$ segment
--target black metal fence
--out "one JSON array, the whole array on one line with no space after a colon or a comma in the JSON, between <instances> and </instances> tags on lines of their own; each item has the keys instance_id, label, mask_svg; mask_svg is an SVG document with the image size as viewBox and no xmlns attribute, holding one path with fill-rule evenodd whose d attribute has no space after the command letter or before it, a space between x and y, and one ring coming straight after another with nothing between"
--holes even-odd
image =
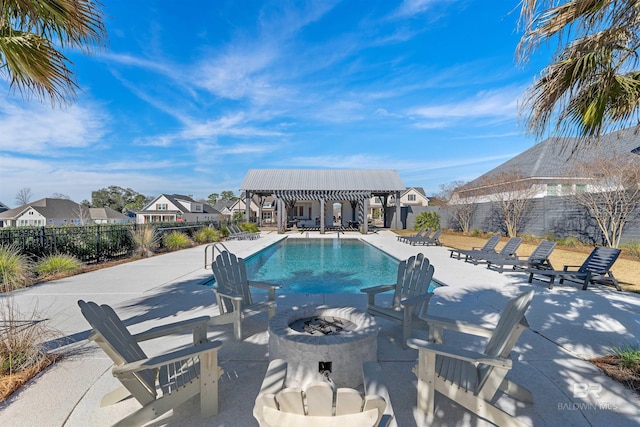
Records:
<instances>
[{"instance_id":1,"label":"black metal fence","mask_svg":"<svg viewBox=\"0 0 640 427\"><path fill-rule=\"evenodd\" d=\"M42 257L55 254L64 254L73 255L86 264L93 264L130 256L135 248L133 233L141 227L153 227L160 243L164 234L173 231L180 231L192 237L196 231L211 224L216 228L220 228L220 224L207 222L195 224L191 223L122 224L110 224L83 226L39 227L19 227L0 229L0 245L13 245L20 248L21 252L35 260Z\"/></svg>"}]
</instances>

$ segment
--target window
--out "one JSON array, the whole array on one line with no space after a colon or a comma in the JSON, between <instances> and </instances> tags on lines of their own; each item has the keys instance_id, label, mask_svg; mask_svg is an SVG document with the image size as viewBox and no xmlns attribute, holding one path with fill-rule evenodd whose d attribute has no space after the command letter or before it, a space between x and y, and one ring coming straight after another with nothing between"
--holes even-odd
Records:
<instances>
[{"instance_id":1,"label":"window","mask_svg":"<svg viewBox=\"0 0 640 427\"><path fill-rule=\"evenodd\" d=\"M416 195L414 194L409 194L408 197L408 201L416 201Z\"/></svg>"},{"instance_id":2,"label":"window","mask_svg":"<svg viewBox=\"0 0 640 427\"><path fill-rule=\"evenodd\" d=\"M168 210L168 205L165 203L160 203L156 204L156 210L161 211L165 210L164 211Z\"/></svg>"},{"instance_id":3,"label":"window","mask_svg":"<svg viewBox=\"0 0 640 427\"><path fill-rule=\"evenodd\" d=\"M557 184L547 184L547 196L558 196L559 194L559 185Z\"/></svg>"},{"instance_id":4,"label":"window","mask_svg":"<svg viewBox=\"0 0 640 427\"><path fill-rule=\"evenodd\" d=\"M375 198L375 203L378 204L382 204L382 198L378 196L376 197Z\"/></svg>"},{"instance_id":5,"label":"window","mask_svg":"<svg viewBox=\"0 0 640 427\"><path fill-rule=\"evenodd\" d=\"M586 192L586 185L584 184L576 184L575 186L575 190L577 194L581 194Z\"/></svg>"},{"instance_id":6,"label":"window","mask_svg":"<svg viewBox=\"0 0 640 427\"><path fill-rule=\"evenodd\" d=\"M197 205L194 205L194 212L203 212L203 205L199 204L195 204Z\"/></svg>"}]
</instances>

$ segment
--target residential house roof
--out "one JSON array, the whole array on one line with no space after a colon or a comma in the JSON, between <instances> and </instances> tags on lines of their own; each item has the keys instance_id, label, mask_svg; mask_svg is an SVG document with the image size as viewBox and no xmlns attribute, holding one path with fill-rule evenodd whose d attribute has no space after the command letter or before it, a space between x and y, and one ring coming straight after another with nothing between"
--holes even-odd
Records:
<instances>
[{"instance_id":1,"label":"residential house roof","mask_svg":"<svg viewBox=\"0 0 640 427\"><path fill-rule=\"evenodd\" d=\"M423 187L407 187L406 190L400 195L403 196L409 192L413 189L414 190L426 198L427 198L425 191Z\"/></svg>"},{"instance_id":2,"label":"residential house roof","mask_svg":"<svg viewBox=\"0 0 640 427\"><path fill-rule=\"evenodd\" d=\"M0 218L11 219L19 217L22 213L31 208L33 209L46 218L69 218L80 215L78 211L79 204L69 199L64 199L44 198L0 213Z\"/></svg>"},{"instance_id":3,"label":"residential house roof","mask_svg":"<svg viewBox=\"0 0 640 427\"><path fill-rule=\"evenodd\" d=\"M402 191L406 188L396 170L349 170L327 169L320 170L308 169L250 169L245 177L240 187L241 190L269 193L275 191L315 190L326 191L368 191L372 193Z\"/></svg>"},{"instance_id":4,"label":"residential house roof","mask_svg":"<svg viewBox=\"0 0 640 427\"><path fill-rule=\"evenodd\" d=\"M127 215L120 213L109 207L104 207L102 208L89 208L89 215L92 220L130 220L131 218Z\"/></svg>"},{"instance_id":5,"label":"residential house roof","mask_svg":"<svg viewBox=\"0 0 640 427\"><path fill-rule=\"evenodd\" d=\"M465 185L466 190L482 184L484 180L505 173L517 173L524 178L571 178L572 165L593 159L604 152L634 155L640 165L640 126L622 130L604 135L598 139L590 138L576 138L562 139L554 137L546 139L520 154L502 164L478 178Z\"/></svg>"},{"instance_id":6,"label":"residential house roof","mask_svg":"<svg viewBox=\"0 0 640 427\"><path fill-rule=\"evenodd\" d=\"M192 203L202 204L203 208L202 213L220 214L220 211L210 205L203 202L199 202L193 199L192 196L189 196L177 194L165 194L163 193L153 199L144 207L142 211L148 212L156 210L148 209L160 198L164 196L167 199L179 209L183 213L191 212L191 210L180 201Z\"/></svg>"}]
</instances>

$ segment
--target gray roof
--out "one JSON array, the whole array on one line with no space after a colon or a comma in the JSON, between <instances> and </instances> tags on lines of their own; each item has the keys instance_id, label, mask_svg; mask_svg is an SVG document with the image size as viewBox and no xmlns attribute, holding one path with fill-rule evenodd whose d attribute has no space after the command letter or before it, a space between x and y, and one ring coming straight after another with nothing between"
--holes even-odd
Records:
<instances>
[{"instance_id":1,"label":"gray roof","mask_svg":"<svg viewBox=\"0 0 640 427\"><path fill-rule=\"evenodd\" d=\"M44 217L50 219L66 219L74 217L78 215L79 204L67 199L62 199L45 198L32 202L31 202L22 206L0 213L0 218L5 218L10 219L18 217L25 211L31 207Z\"/></svg>"},{"instance_id":2,"label":"gray roof","mask_svg":"<svg viewBox=\"0 0 640 427\"><path fill-rule=\"evenodd\" d=\"M128 220L131 218L126 215L116 211L109 207L104 207L102 208L89 208L89 215L91 219L96 220L96 219L105 220L111 219Z\"/></svg>"},{"instance_id":3,"label":"gray roof","mask_svg":"<svg viewBox=\"0 0 640 427\"><path fill-rule=\"evenodd\" d=\"M180 202L180 200L192 203L199 203L203 205L203 213L220 214L219 210L203 202L199 202L195 200L190 196L177 194L167 194L163 193L153 199L139 212L143 213L156 212L153 210L148 208L154 204L156 200L163 196L173 203L182 213L190 213L191 211L185 206ZM166 211L158 211L161 212L168 212ZM170 212L175 212L173 211L167 211Z\"/></svg>"},{"instance_id":4,"label":"gray roof","mask_svg":"<svg viewBox=\"0 0 640 427\"><path fill-rule=\"evenodd\" d=\"M571 165L582 161L591 160L596 156L608 153L616 153L632 155L640 164L640 127L634 127L604 135L598 140L582 138L561 139L557 138L550 138L543 141L467 184L467 188L473 188L475 184L481 184L484 178L515 172L526 178L571 178Z\"/></svg>"},{"instance_id":5,"label":"gray roof","mask_svg":"<svg viewBox=\"0 0 640 427\"><path fill-rule=\"evenodd\" d=\"M274 191L309 190L334 191L354 191L387 192L402 191L406 189L397 171L393 170L334 170L328 169L324 170L302 169L251 169L247 173L239 189L245 191L270 193Z\"/></svg>"}]
</instances>

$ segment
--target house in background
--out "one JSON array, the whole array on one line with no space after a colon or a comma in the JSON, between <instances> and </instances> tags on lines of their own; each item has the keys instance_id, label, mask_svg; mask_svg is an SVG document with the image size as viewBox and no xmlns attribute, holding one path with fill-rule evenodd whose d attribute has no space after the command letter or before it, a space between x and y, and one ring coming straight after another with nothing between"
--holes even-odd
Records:
<instances>
[{"instance_id":1,"label":"house in background","mask_svg":"<svg viewBox=\"0 0 640 427\"><path fill-rule=\"evenodd\" d=\"M44 198L4 212L0 213L0 221L2 221L4 227L27 226L58 226L70 224L79 225L83 225L90 221L89 214L87 208L71 200L63 199Z\"/></svg>"},{"instance_id":2,"label":"house in background","mask_svg":"<svg viewBox=\"0 0 640 427\"><path fill-rule=\"evenodd\" d=\"M113 209L108 207L102 208L89 208L89 216L95 224L120 224L132 222L136 220L125 214L118 212Z\"/></svg>"},{"instance_id":3,"label":"house in background","mask_svg":"<svg viewBox=\"0 0 640 427\"><path fill-rule=\"evenodd\" d=\"M9 207L1 202L0 203L0 213L4 212L10 209ZM2 227L3 226L3 222L0 218L0 227Z\"/></svg>"},{"instance_id":4,"label":"house in background","mask_svg":"<svg viewBox=\"0 0 640 427\"><path fill-rule=\"evenodd\" d=\"M505 184L503 178L513 176L518 182L517 189L528 198L538 199L550 196L567 196L577 192L588 191L588 183L583 176L576 176L575 166L581 162L590 161L598 156L618 154L629 157L640 164L640 126L606 134L598 140L579 138L562 139L553 137L545 140L463 186L456 191L454 202L464 203L468 200L478 203L491 201L490 195L509 191L509 183Z\"/></svg>"},{"instance_id":5,"label":"house in background","mask_svg":"<svg viewBox=\"0 0 640 427\"><path fill-rule=\"evenodd\" d=\"M400 206L429 206L429 199L422 187L407 187L400 195ZM381 212L384 207L384 201L382 197L378 196L371 198L369 202L369 208L368 219L382 218ZM395 206L395 199L393 195L390 195L387 201L387 207Z\"/></svg>"},{"instance_id":6,"label":"house in background","mask_svg":"<svg viewBox=\"0 0 640 427\"><path fill-rule=\"evenodd\" d=\"M140 211L136 213L136 222L140 224L156 222L190 222L221 221L225 219L221 212L208 204L194 200L191 196L172 194L161 194L155 198Z\"/></svg>"}]
</instances>

